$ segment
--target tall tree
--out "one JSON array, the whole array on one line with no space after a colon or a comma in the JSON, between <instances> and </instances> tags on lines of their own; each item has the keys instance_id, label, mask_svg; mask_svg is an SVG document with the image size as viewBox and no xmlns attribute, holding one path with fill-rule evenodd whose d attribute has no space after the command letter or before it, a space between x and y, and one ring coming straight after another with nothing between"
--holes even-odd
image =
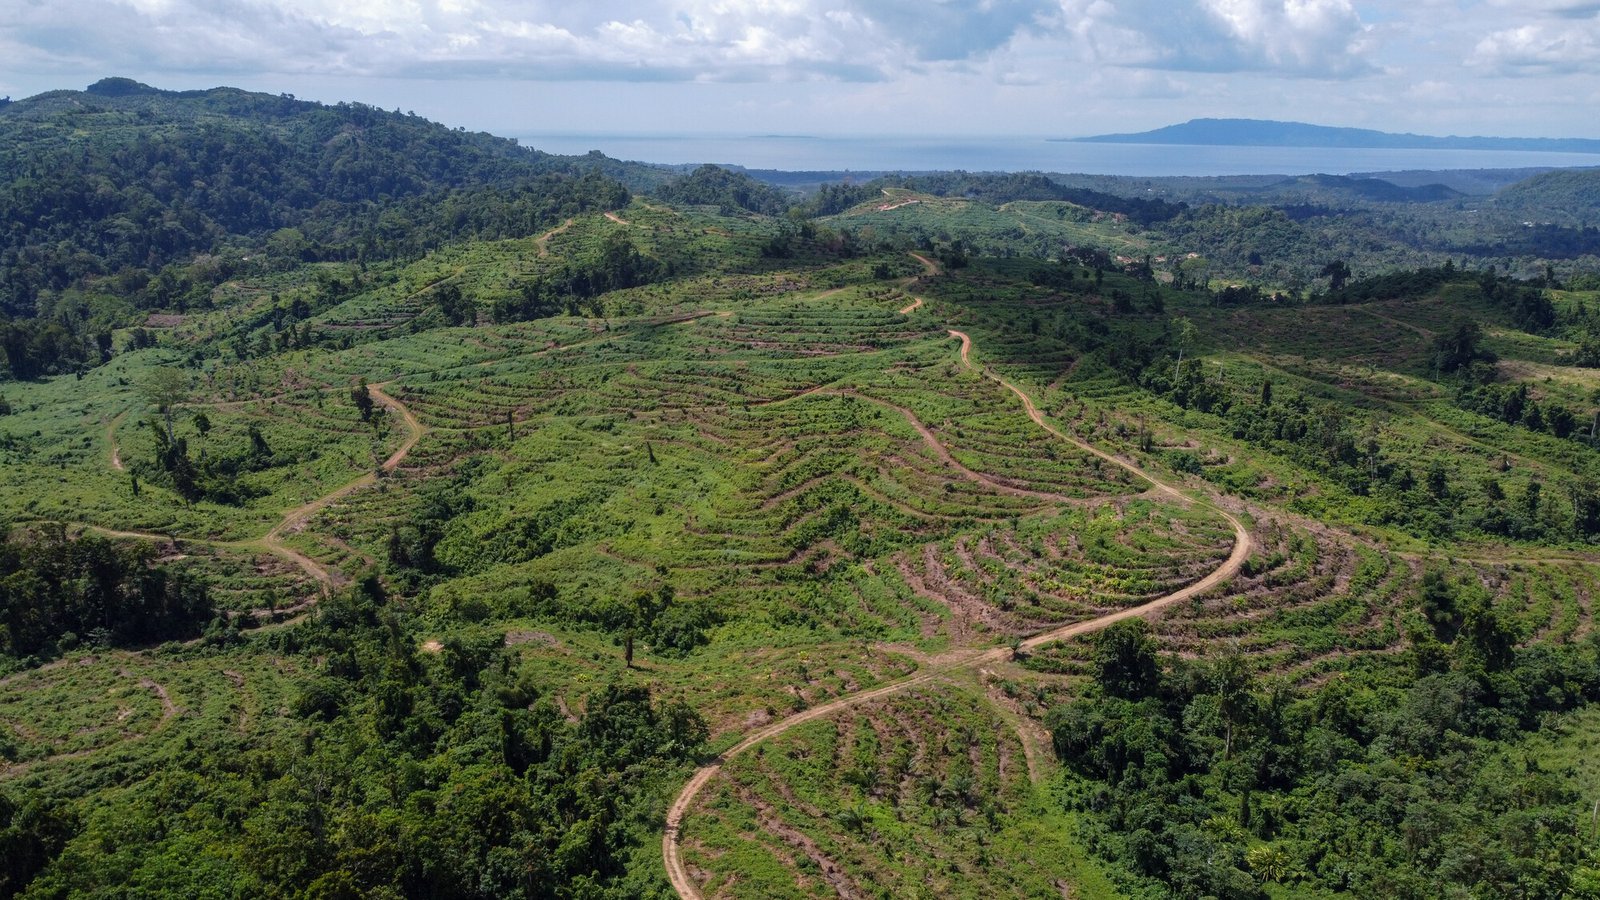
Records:
<instances>
[{"instance_id":1,"label":"tall tree","mask_svg":"<svg viewBox=\"0 0 1600 900\"><path fill-rule=\"evenodd\" d=\"M363 377L351 390L351 398L363 422L370 421L374 405L367 380Z\"/></svg>"},{"instance_id":2,"label":"tall tree","mask_svg":"<svg viewBox=\"0 0 1600 900\"><path fill-rule=\"evenodd\" d=\"M1339 259L1327 263L1320 272L1321 277L1328 277L1330 290L1336 292L1342 289L1353 273L1345 260Z\"/></svg>"},{"instance_id":3,"label":"tall tree","mask_svg":"<svg viewBox=\"0 0 1600 900\"><path fill-rule=\"evenodd\" d=\"M1174 323L1176 332L1175 339L1178 349L1178 354L1173 376L1175 383L1178 378L1185 353L1191 348L1197 336L1198 332L1191 320L1186 317L1179 317Z\"/></svg>"},{"instance_id":4,"label":"tall tree","mask_svg":"<svg viewBox=\"0 0 1600 900\"><path fill-rule=\"evenodd\" d=\"M187 398L189 390L189 377L182 371L172 367L161 366L152 370L140 386L140 392L148 402L155 406L163 418L167 440L170 444L175 441L173 418L175 407Z\"/></svg>"},{"instance_id":5,"label":"tall tree","mask_svg":"<svg viewBox=\"0 0 1600 900\"><path fill-rule=\"evenodd\" d=\"M1130 699L1138 699L1154 693L1159 684L1160 670L1155 641L1151 634L1149 625L1144 619L1134 618L1117 622L1106 628L1096 637L1094 655L1096 680L1108 695Z\"/></svg>"}]
</instances>

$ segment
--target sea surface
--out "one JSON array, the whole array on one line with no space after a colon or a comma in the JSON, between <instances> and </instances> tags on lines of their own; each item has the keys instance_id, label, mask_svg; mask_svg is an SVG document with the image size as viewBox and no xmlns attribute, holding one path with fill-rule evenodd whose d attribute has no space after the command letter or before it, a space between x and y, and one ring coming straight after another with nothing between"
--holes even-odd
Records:
<instances>
[{"instance_id":1,"label":"sea surface","mask_svg":"<svg viewBox=\"0 0 1600 900\"><path fill-rule=\"evenodd\" d=\"M1205 176L1262 174L1342 174L1385 171L1600 166L1600 155L1525 151L1165 145L1056 142L1043 137L940 137L669 135L520 134L522 145L557 154L582 154L594 149L619 159L668 164L709 163L791 171L929 171L933 170L1028 171L1135 176Z\"/></svg>"}]
</instances>

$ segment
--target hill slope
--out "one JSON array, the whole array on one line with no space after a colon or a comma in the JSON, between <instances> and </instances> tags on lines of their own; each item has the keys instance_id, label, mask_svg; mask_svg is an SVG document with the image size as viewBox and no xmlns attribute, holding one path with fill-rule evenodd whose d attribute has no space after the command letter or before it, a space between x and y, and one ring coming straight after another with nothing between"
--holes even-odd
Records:
<instances>
[{"instance_id":1,"label":"hill slope","mask_svg":"<svg viewBox=\"0 0 1600 900\"><path fill-rule=\"evenodd\" d=\"M1496 204L1504 208L1531 211L1544 216L1564 216L1579 224L1593 224L1596 214L1600 212L1600 168L1594 169L1562 169L1539 174L1504 188L1495 197Z\"/></svg>"},{"instance_id":2,"label":"hill slope","mask_svg":"<svg viewBox=\"0 0 1600 900\"><path fill-rule=\"evenodd\" d=\"M0 222L0 312L32 315L40 299L91 277L122 273L125 281L144 281L169 263L231 244L256 248L276 229L299 228L303 234L285 236L285 250L304 259L365 257L411 253L462 231L497 236L523 233L578 210L625 203L620 177L644 185L657 175L649 167L619 163L600 156L559 157L520 147L513 140L460 131L413 116L345 102L332 106L228 88L177 93L113 77L82 91L53 91L0 107ZM409 203L399 222L378 215ZM452 195L475 194L444 211ZM475 196L488 188L500 192L496 197Z\"/></svg>"}]
</instances>

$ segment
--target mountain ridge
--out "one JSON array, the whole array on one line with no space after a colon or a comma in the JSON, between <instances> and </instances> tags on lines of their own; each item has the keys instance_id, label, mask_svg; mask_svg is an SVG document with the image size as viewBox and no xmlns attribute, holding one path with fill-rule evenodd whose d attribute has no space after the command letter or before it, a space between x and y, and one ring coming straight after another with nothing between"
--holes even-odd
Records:
<instances>
[{"instance_id":1,"label":"mountain ridge","mask_svg":"<svg viewBox=\"0 0 1600 900\"><path fill-rule=\"evenodd\" d=\"M468 233L484 237L534 234L580 211L624 204L629 190L658 183L666 172L597 155L558 156L521 146L515 141L357 103L326 104L226 87L192 91L167 91L115 76L78 91L52 91L0 106L0 217L0 315L30 317L52 309L38 304L90 279L120 275L158 292L168 292L157 277L166 266L229 246L245 257L280 230L299 261L414 256Z\"/></svg>"},{"instance_id":2,"label":"mountain ridge","mask_svg":"<svg viewBox=\"0 0 1600 900\"><path fill-rule=\"evenodd\" d=\"M1388 149L1520 150L1542 152L1600 153L1600 140L1579 138L1533 138L1466 136L1433 136L1272 120L1228 118L1196 118L1186 122L1142 132L1106 134L1084 137L1051 139L1064 142L1302 147L1332 147Z\"/></svg>"}]
</instances>

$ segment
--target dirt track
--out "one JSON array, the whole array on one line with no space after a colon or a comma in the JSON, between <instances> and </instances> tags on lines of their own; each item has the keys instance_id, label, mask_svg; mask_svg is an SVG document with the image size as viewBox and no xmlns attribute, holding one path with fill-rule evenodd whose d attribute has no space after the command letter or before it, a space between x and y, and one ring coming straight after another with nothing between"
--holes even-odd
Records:
<instances>
[{"instance_id":1,"label":"dirt track","mask_svg":"<svg viewBox=\"0 0 1600 900\"><path fill-rule=\"evenodd\" d=\"M961 341L960 355L964 366L975 370L1016 394L1021 400L1030 419L1053 435L1103 460L1111 463L1150 483L1157 491L1167 494L1174 499L1186 499L1184 495L1174 487L1158 479L1131 463L1097 448L1078 438L1060 431L1047 423L1027 394L1006 380L986 369L979 369L972 364L970 357L972 342L969 336L963 332L952 329L947 332ZM1235 527L1242 530L1242 526L1224 511L1224 516L1234 523Z\"/></svg>"},{"instance_id":2,"label":"dirt track","mask_svg":"<svg viewBox=\"0 0 1600 900\"><path fill-rule=\"evenodd\" d=\"M120 451L115 432L127 416L127 412L123 412L112 419L108 424L105 431L110 454L110 466L117 471L125 471L125 467L120 455Z\"/></svg>"},{"instance_id":3,"label":"dirt track","mask_svg":"<svg viewBox=\"0 0 1600 900\"><path fill-rule=\"evenodd\" d=\"M374 472L365 474L351 482L288 512L283 519L257 542L262 547L272 553L294 563L328 590L337 585L334 576L326 567L283 543L283 536L300 531L314 515L338 500L362 488L376 483L379 474ZM407 456L425 432L425 428L405 406L382 390L385 385L371 385L368 389L375 402L397 412L407 430L407 435L398 448L380 465L379 470L384 473L392 472Z\"/></svg>"},{"instance_id":4,"label":"dirt track","mask_svg":"<svg viewBox=\"0 0 1600 900\"><path fill-rule=\"evenodd\" d=\"M904 679L811 708L753 731L715 760L697 770L668 808L663 843L663 858L671 884L683 900L700 900L703 896L680 855L681 822L700 793L720 771L723 763L762 742L801 724L829 716L849 707L894 694L955 672L1007 660L1012 652L1008 647L983 650L956 651L934 665ZM1031 650L1048 643L1095 632L1124 619L1147 616L1213 588L1236 575L1251 551L1252 541L1242 521L1225 510L1213 507L1234 528L1235 542L1229 557L1206 577L1186 587L1144 604L1057 628L1021 641L1021 648ZM1097 457L1113 463L1150 483L1155 491L1186 501L1194 501L1174 486L1136 466L1062 432L1047 423L1026 393L989 370L976 368L969 357L973 342L967 334L952 329L949 334L960 339L962 363L1012 391L1021 399L1030 418L1049 433ZM937 274L937 264L914 253L930 274Z\"/></svg>"},{"instance_id":5,"label":"dirt track","mask_svg":"<svg viewBox=\"0 0 1600 900\"><path fill-rule=\"evenodd\" d=\"M223 541L155 533L120 530L90 525L86 529L108 537L149 540L171 544L190 543L210 546L261 549L295 564L327 590L338 585L334 573L317 561L283 543L284 535L300 531L314 515L333 503L362 488L376 483L379 474L372 472L363 475L348 483L287 512L275 526L259 539ZM370 394L377 403L397 413L407 433L401 444L378 468L385 473L392 472L404 461L426 430L410 410L383 390L384 384L369 386ZM123 469L113 436L111 440L111 461L114 468ZM108 435L113 435L116 422L122 421L120 415L108 429Z\"/></svg>"},{"instance_id":6,"label":"dirt track","mask_svg":"<svg viewBox=\"0 0 1600 900\"><path fill-rule=\"evenodd\" d=\"M535 241L538 257L549 257L548 243L550 239L570 228L574 223L574 218L568 218L560 225L536 237Z\"/></svg>"}]
</instances>

